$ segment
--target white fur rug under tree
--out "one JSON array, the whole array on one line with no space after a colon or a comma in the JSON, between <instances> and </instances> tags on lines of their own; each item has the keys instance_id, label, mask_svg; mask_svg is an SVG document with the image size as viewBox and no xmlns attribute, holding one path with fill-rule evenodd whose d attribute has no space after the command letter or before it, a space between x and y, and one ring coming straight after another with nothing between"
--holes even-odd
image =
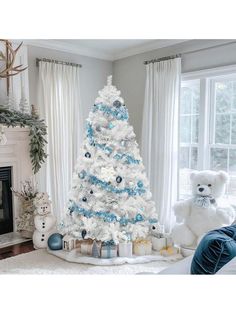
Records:
<instances>
[{"instance_id":1,"label":"white fur rug under tree","mask_svg":"<svg viewBox=\"0 0 236 314\"><path fill-rule=\"evenodd\" d=\"M143 272L157 273L161 271L177 261L177 260L181 259L181 255L177 256L170 257L166 257L165 260L161 260L142 264L128 264L113 266L97 266L85 264L79 264L65 261L57 257L50 254L45 250L38 250L32 252L5 259L0 261L0 274L135 274Z\"/></svg>"}]
</instances>

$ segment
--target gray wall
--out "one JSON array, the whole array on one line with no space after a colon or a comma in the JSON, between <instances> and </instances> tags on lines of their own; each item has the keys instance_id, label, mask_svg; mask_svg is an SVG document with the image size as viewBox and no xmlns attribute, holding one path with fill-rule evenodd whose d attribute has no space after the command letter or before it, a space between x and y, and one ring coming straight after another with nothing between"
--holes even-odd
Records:
<instances>
[{"instance_id":1,"label":"gray wall","mask_svg":"<svg viewBox=\"0 0 236 314\"><path fill-rule=\"evenodd\" d=\"M134 130L137 136L137 140L140 144L141 134L142 118L144 98L145 82L146 75L145 70L144 61L174 54L189 52L193 50L209 47L227 42L227 40L191 40L180 44L156 50L121 59L114 62L105 61L89 57L81 56L55 50L31 46L28 46L29 78L30 102L37 105L37 86L38 70L35 64L36 57L43 58L53 58L82 64L80 79L81 89L81 98L82 102L84 119L87 117L90 109L93 104L99 90L105 85L107 76L113 73L113 82L121 92L129 111L130 119L130 123L134 126ZM194 53L182 54L182 72L186 72L225 65L236 64L236 44L233 44L216 48L211 48L207 50Z\"/></svg>"},{"instance_id":2,"label":"gray wall","mask_svg":"<svg viewBox=\"0 0 236 314\"><path fill-rule=\"evenodd\" d=\"M77 55L65 52L49 49L32 46L28 46L28 54L29 78L30 104L37 104L37 91L38 69L35 64L36 58L49 58L66 61L83 64L80 70L81 99L83 108L83 113L84 119L87 118L89 112L94 103L94 101L98 94L98 90L100 90L106 84L106 80L107 76L112 74L112 61L104 61L99 59Z\"/></svg>"},{"instance_id":3,"label":"gray wall","mask_svg":"<svg viewBox=\"0 0 236 314\"><path fill-rule=\"evenodd\" d=\"M115 84L121 91L122 95L129 110L130 120L131 124L134 126L134 130L137 136L137 140L140 144L141 136L142 117L144 100L145 82L146 74L143 62L150 59L163 57L179 53L189 52L192 50L204 48L228 42L227 40L192 40L180 44L144 53L118 60L113 63L113 75ZM233 64L236 64L236 44L231 44L226 46L216 48L212 48L207 50L194 53L187 53L182 56L182 72L186 72L208 68Z\"/></svg>"}]
</instances>

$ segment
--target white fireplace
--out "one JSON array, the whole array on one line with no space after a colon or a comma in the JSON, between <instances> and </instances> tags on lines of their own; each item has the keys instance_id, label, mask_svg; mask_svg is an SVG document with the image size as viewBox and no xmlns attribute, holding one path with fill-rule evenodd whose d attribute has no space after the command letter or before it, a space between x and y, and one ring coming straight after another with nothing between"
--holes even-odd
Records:
<instances>
[{"instance_id":1,"label":"white fireplace","mask_svg":"<svg viewBox=\"0 0 236 314\"><path fill-rule=\"evenodd\" d=\"M11 177L12 187L16 190L21 190L21 182L26 180L33 176L33 173L31 165L29 150L29 140L30 142L29 134L29 130L27 127L23 128L18 127L12 128L14 127L4 127L4 131L6 136L7 142L3 145L0 144L0 167L11 167L12 179ZM13 196L13 231L16 231L16 218L18 217L20 209L20 203L17 197Z\"/></svg>"}]
</instances>

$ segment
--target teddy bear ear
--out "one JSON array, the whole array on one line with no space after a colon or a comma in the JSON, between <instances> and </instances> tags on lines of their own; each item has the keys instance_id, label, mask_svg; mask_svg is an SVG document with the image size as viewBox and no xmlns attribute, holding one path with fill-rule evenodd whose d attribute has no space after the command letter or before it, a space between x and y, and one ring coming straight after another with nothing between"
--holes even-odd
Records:
<instances>
[{"instance_id":1,"label":"teddy bear ear","mask_svg":"<svg viewBox=\"0 0 236 314\"><path fill-rule=\"evenodd\" d=\"M227 183L229 180L229 175L224 171L219 171L218 174L220 178L223 183Z\"/></svg>"},{"instance_id":2,"label":"teddy bear ear","mask_svg":"<svg viewBox=\"0 0 236 314\"><path fill-rule=\"evenodd\" d=\"M191 172L190 176L190 180L193 181L198 173L198 171L194 171L192 172Z\"/></svg>"}]
</instances>

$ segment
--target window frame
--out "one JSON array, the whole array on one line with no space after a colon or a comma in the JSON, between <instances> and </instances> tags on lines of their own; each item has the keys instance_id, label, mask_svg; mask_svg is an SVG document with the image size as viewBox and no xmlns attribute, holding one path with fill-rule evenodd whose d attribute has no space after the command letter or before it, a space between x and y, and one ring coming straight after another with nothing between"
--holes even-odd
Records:
<instances>
[{"instance_id":1,"label":"window frame","mask_svg":"<svg viewBox=\"0 0 236 314\"><path fill-rule=\"evenodd\" d=\"M182 73L181 78L181 86L186 85L192 81L199 80L200 84L200 92L199 115L199 130L201 130L198 135L198 144L193 145L192 143L185 145L188 147L198 147L198 157L197 170L205 170L210 169L211 163L211 158L210 154L211 148L225 148L229 149L232 148L236 148L236 144L216 144L213 142L215 123L215 96L212 94L215 92L214 85L217 80L222 80L232 78L236 79L236 65L227 66L214 68L190 72ZM180 142L180 131L179 134L179 141L178 145L179 149L184 146ZM180 199L180 186L178 181L178 195L178 199ZM178 179L179 181L180 171L179 162L178 165ZM229 152L228 155L227 166L229 162ZM180 109L179 111L179 122L180 120Z\"/></svg>"}]
</instances>

